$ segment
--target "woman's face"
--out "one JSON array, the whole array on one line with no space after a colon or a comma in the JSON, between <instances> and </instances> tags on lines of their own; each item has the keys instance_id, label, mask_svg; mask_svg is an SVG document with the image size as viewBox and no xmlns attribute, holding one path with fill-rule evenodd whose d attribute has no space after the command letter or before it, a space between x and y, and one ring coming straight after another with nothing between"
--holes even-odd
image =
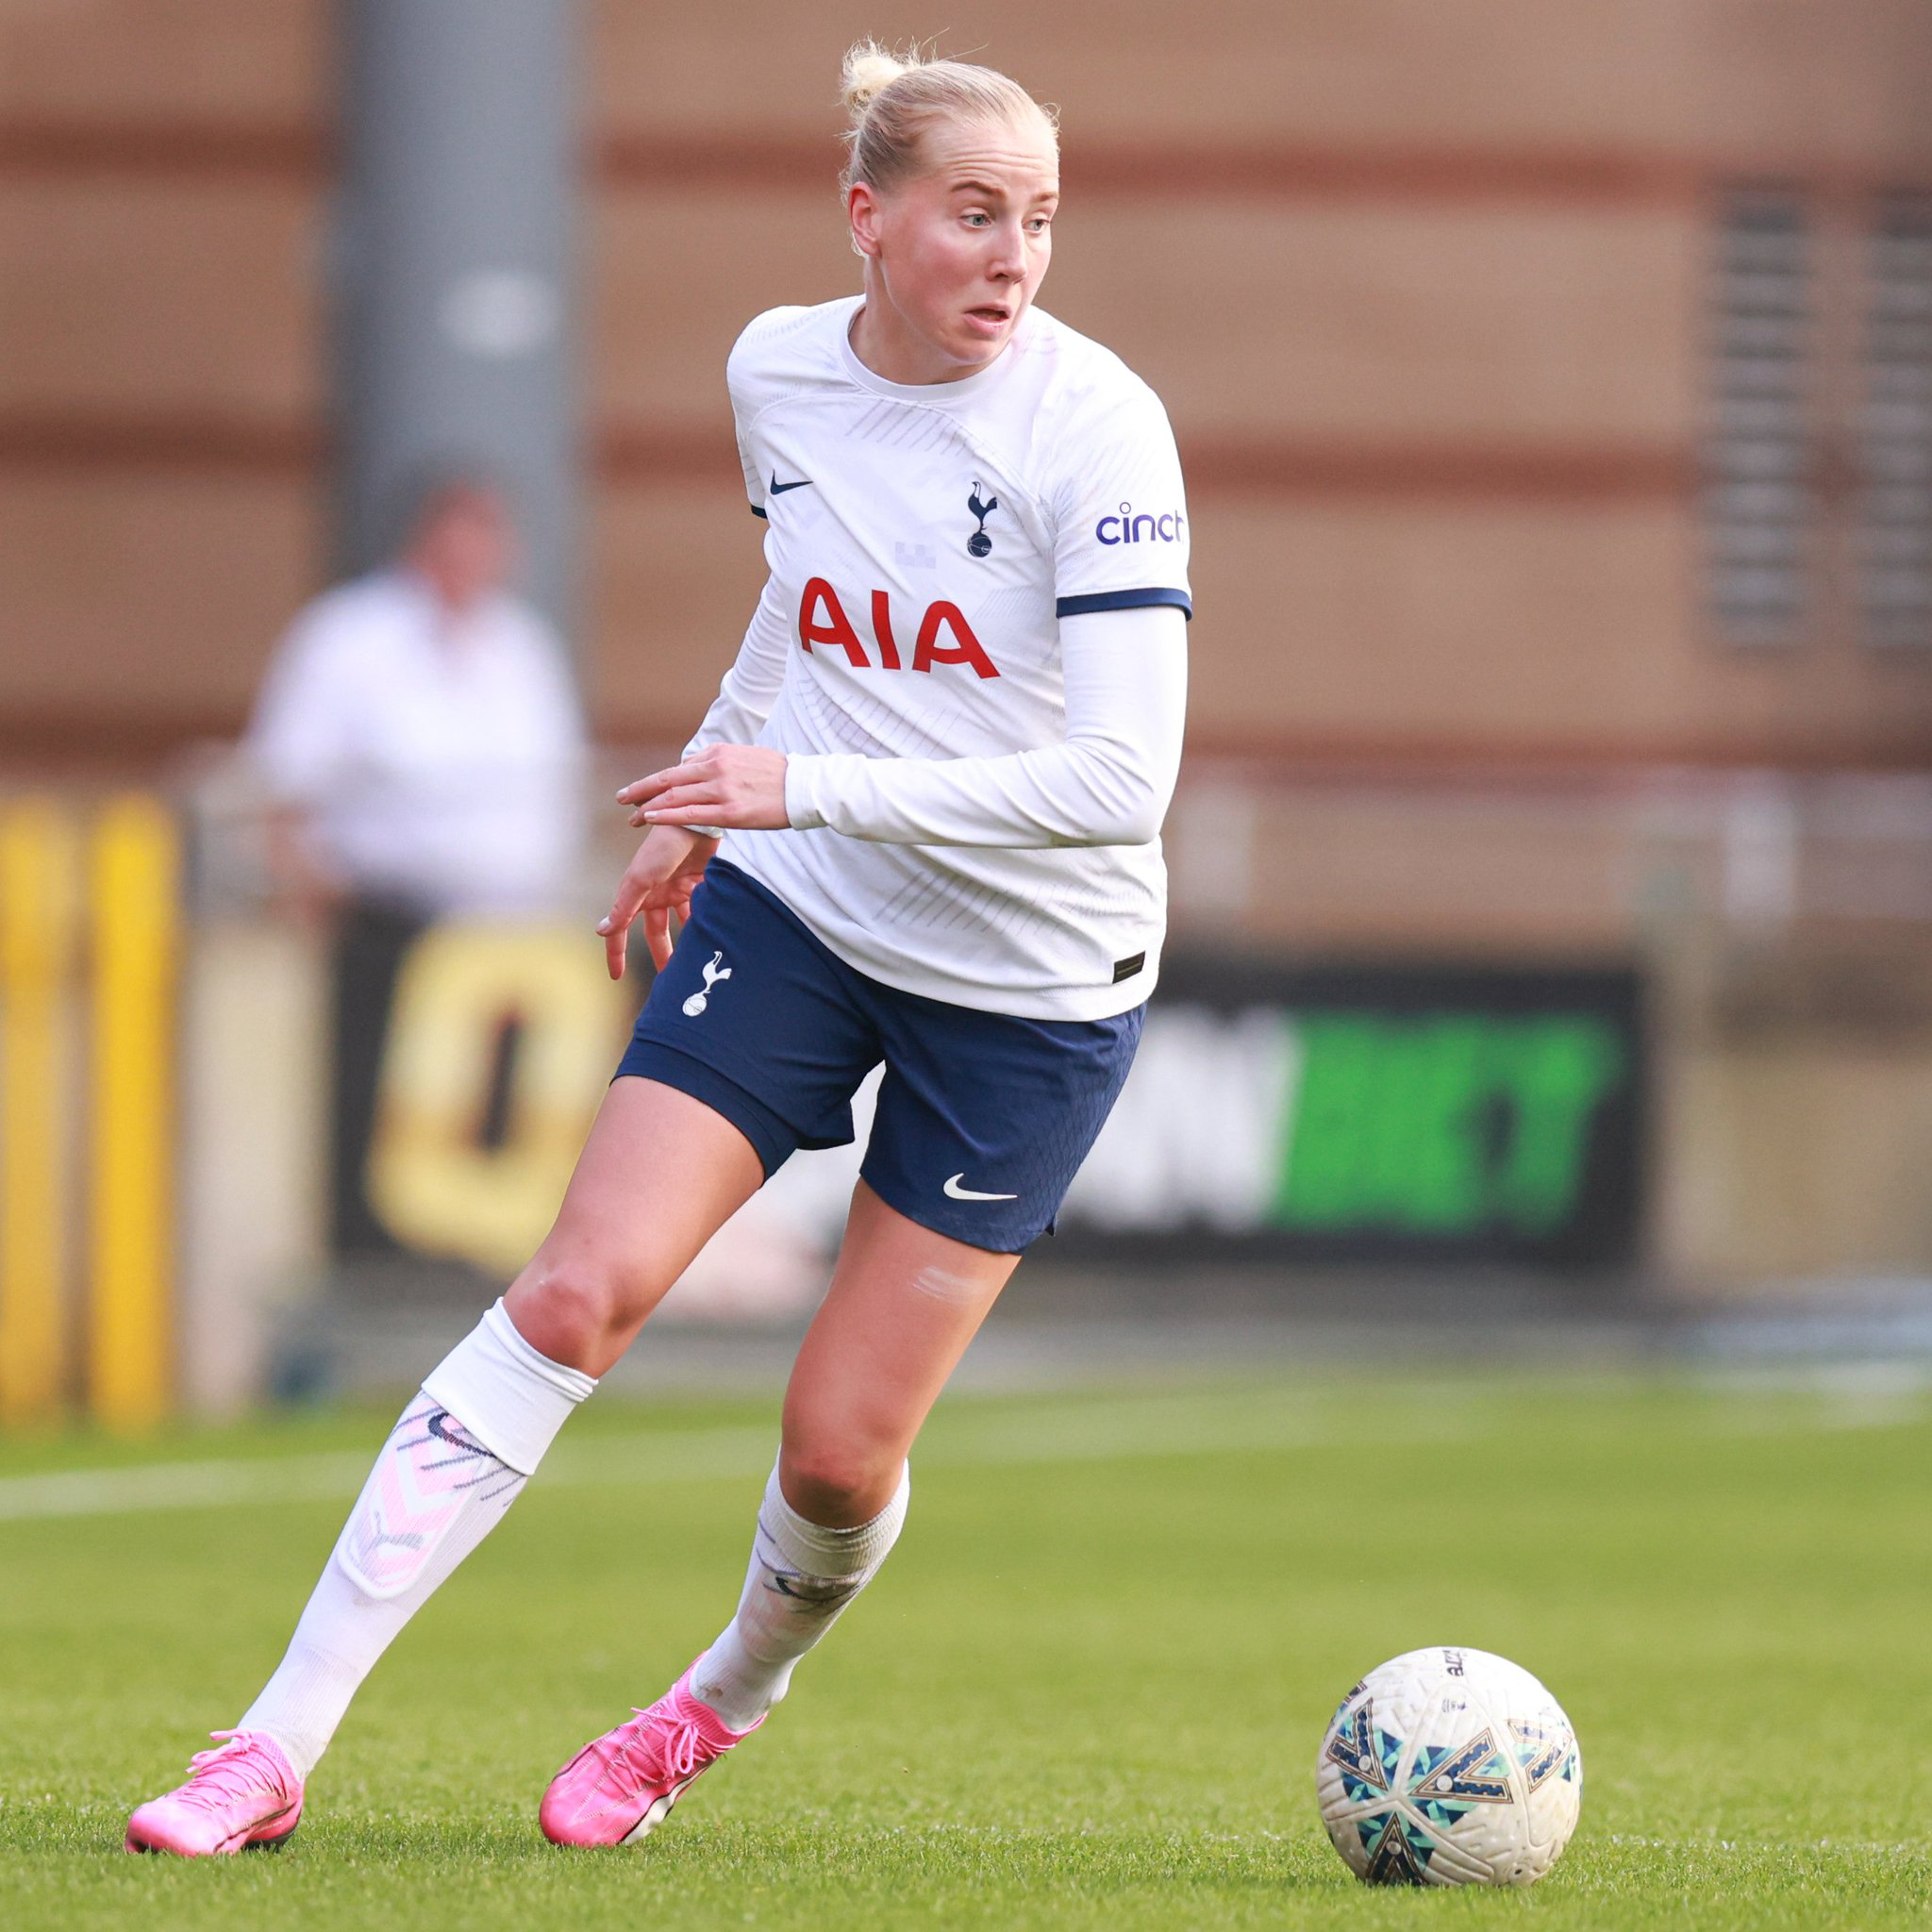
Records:
<instances>
[{"instance_id":1,"label":"woman's face","mask_svg":"<svg viewBox=\"0 0 1932 1932\"><path fill-rule=\"evenodd\" d=\"M855 242L870 265L867 311L862 321L867 344L894 366L878 369L891 379L929 382L959 378L991 362L1007 345L1044 275L1051 254L1051 227L1058 192L1058 153L1043 118L1029 115L1020 122L976 121L940 124L922 139L923 171L879 193L861 182L851 188L848 205Z\"/></svg>"}]
</instances>

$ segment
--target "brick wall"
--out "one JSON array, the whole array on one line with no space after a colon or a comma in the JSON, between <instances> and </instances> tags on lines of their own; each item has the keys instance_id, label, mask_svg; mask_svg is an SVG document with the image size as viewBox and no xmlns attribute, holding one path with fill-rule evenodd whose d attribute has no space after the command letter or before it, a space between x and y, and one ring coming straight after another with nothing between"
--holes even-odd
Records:
<instances>
[{"instance_id":1,"label":"brick wall","mask_svg":"<svg viewBox=\"0 0 1932 1932\"><path fill-rule=\"evenodd\" d=\"M1696 499L1709 234L1717 193L1737 181L1794 182L1843 215L1879 186L1932 183L1932 8L1895 0L1303 0L1299 6L990 3L965 41L1063 107L1068 195L1045 305L1120 349L1168 398L1195 500L1197 742L1305 761L1639 764L1668 760L1893 763L1922 757L1932 723L1932 654L1874 653L1828 626L1788 649L1744 654L1713 639L1699 609ZM0 34L0 752L148 758L240 723L275 631L326 570L325 293L332 9L320 0L4 0ZM585 675L597 724L609 737L676 736L716 685L757 589L758 555L732 454L721 364L735 328L763 305L831 296L854 282L833 190L836 54L853 33L927 27L915 8L749 0L727 10L601 0L588 25L586 364L593 476Z\"/></svg>"}]
</instances>

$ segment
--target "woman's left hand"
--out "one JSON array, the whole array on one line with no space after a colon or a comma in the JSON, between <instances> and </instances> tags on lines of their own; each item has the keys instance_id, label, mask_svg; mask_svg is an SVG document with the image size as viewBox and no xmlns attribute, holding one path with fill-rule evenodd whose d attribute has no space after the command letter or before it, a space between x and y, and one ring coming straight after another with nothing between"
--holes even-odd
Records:
<instances>
[{"instance_id":1,"label":"woman's left hand","mask_svg":"<svg viewBox=\"0 0 1932 1932\"><path fill-rule=\"evenodd\" d=\"M773 748L722 744L709 746L679 764L628 784L617 792L618 802L632 807L630 824L700 825L737 829L783 829L789 826L785 796L786 755Z\"/></svg>"}]
</instances>

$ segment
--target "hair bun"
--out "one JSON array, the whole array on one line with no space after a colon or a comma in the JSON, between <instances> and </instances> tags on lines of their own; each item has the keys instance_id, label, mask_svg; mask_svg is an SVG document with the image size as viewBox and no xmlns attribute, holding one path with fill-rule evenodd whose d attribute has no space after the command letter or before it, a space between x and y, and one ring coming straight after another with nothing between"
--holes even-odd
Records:
<instances>
[{"instance_id":1,"label":"hair bun","mask_svg":"<svg viewBox=\"0 0 1932 1932\"><path fill-rule=\"evenodd\" d=\"M841 76L841 100L849 114L857 121L873 99L896 78L922 64L915 54L911 59L900 57L870 38L854 45L843 58Z\"/></svg>"},{"instance_id":2,"label":"hair bun","mask_svg":"<svg viewBox=\"0 0 1932 1932\"><path fill-rule=\"evenodd\" d=\"M915 42L897 52L870 38L854 44L843 58L841 95L850 119L843 138L850 143L847 165L840 176L843 190L862 181L875 191L888 189L919 170L924 135L936 124L964 121L1041 127L1050 146L1057 144L1057 117L1009 77L992 69L932 56Z\"/></svg>"}]
</instances>

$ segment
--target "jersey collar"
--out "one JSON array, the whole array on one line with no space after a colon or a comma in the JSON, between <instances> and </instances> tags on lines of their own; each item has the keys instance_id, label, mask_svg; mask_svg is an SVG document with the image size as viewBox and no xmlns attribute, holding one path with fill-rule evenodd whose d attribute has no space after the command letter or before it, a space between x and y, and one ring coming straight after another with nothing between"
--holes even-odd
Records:
<instances>
[{"instance_id":1,"label":"jersey collar","mask_svg":"<svg viewBox=\"0 0 1932 1932\"><path fill-rule=\"evenodd\" d=\"M864 365L851 345L851 328L863 305L863 297L854 297L840 325L838 342L841 368L854 384L875 394L941 408L960 405L979 396L1002 379L1032 318L1030 308L1004 352L985 368L957 381L932 384L903 384L888 380Z\"/></svg>"}]
</instances>

